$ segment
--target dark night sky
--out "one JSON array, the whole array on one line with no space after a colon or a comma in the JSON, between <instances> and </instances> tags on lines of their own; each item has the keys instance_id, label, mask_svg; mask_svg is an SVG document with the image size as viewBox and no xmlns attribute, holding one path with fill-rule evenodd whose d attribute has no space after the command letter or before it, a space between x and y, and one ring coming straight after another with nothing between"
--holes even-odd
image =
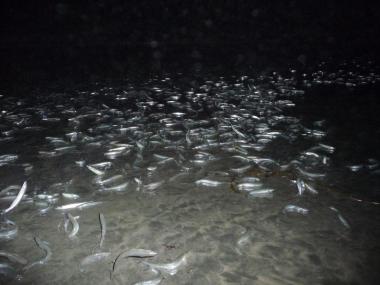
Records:
<instances>
[{"instance_id":1,"label":"dark night sky","mask_svg":"<svg viewBox=\"0 0 380 285\"><path fill-rule=\"evenodd\" d=\"M33 1L6 1L1 4L1 28L2 40L0 45L2 61L2 75L11 80L25 78L26 74L33 77L45 77L52 74L70 73L87 74L103 72L124 72L127 66L154 66L159 69L171 66L184 68L194 62L200 62L205 66L219 65L222 70L228 66L294 64L306 65L315 60L358 57L377 58L379 32L380 5L371 5L363 1L358 1L354 4L338 1L279 1L269 3L264 1L113 1L38 1L38 5Z\"/></svg>"}]
</instances>

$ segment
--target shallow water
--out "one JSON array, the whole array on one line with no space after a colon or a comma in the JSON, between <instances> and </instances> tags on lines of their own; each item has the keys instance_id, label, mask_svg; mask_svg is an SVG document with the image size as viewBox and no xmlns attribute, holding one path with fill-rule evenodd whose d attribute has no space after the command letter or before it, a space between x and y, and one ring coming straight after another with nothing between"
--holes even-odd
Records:
<instances>
[{"instance_id":1,"label":"shallow water","mask_svg":"<svg viewBox=\"0 0 380 285\"><path fill-rule=\"evenodd\" d=\"M141 82L97 83L81 89L50 92L49 87L37 94L14 97L4 94L1 98L0 137L1 155L18 155L1 158L0 189L28 181L28 189L20 205L5 216L18 225L18 235L0 241L0 249L27 258L29 264L44 258L45 252L35 243L35 237L47 242L53 256L45 263L28 268L1 256L1 281L10 284L132 284L144 280L162 278L161 284L373 284L378 276L377 265L379 254L378 240L380 236L378 187L380 174L379 154L375 146L378 138L368 139L376 128L371 126L369 117L356 121L356 125L340 126L339 113L327 110L341 105L340 95L350 92L371 98L378 88L379 75L369 66L353 69L347 66L337 71L323 71L323 64L319 70L302 75L295 71L248 76L240 75L209 80L205 77L194 82L183 82L181 74L154 77ZM114 263L119 253L132 248L148 249L157 252L157 256L144 258L133 257L123 258ZM8 208L18 191L18 187L1 193L0 208ZM65 230L65 213L70 213L79 223L79 232L70 239L71 225ZM58 210L64 204L91 201L102 203L80 209ZM168 263L180 260L177 270L154 270L147 263ZM352 145L358 142L355 135L347 136L350 128L363 130L360 146L364 151L355 151ZM101 235L99 213L104 214L107 229L103 246L99 246ZM101 252L110 252L92 262L82 264L84 257ZM303 213L285 211L289 205L305 208ZM332 92L333 99L326 99L323 94L326 90ZM298 188L305 183L318 192ZM1 234L8 232L3 218ZM78 199L68 199L66 194L77 194ZM256 190L263 190L266 194L257 194ZM250 188L242 183L251 183Z\"/></svg>"}]
</instances>

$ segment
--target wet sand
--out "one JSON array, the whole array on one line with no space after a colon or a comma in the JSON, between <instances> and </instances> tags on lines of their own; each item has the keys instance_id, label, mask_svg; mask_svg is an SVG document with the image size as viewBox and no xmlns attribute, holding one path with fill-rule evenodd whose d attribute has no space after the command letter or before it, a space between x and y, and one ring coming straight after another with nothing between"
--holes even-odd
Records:
<instances>
[{"instance_id":1,"label":"wet sand","mask_svg":"<svg viewBox=\"0 0 380 285\"><path fill-rule=\"evenodd\" d=\"M360 188L360 180L355 179L356 172L349 168L353 161L336 161L336 153L340 151L328 128L328 121L306 121L300 111L292 111L309 90L321 85L334 84L343 88L372 84L380 79L377 75L368 73L351 75L348 69L344 76L335 77L313 73L304 79L302 87L294 74L248 77L239 75L231 79L206 80L196 87L184 87L172 78L152 78L140 85L128 84L113 86L99 84L89 89L63 93L43 93L37 98L0 97L3 110L1 117L1 155L17 154L15 161L4 161L0 173L1 189L28 181L28 189L21 203L6 217L18 225L18 235L8 240L0 240L0 249L26 258L30 264L43 258L46 253L35 243L35 237L47 242L53 256L44 264L37 264L26 270L19 264L0 256L0 264L9 266L0 272L0 280L6 284L132 284L156 278L165 284L375 284L380 237L379 202L354 190L346 192L340 189L348 176ZM141 248L156 251L156 256L143 258L135 257L121 258L114 267L116 257L125 250ZM377 154L371 161L363 155L360 170L378 182ZM71 226L65 231L65 212L78 219L79 231L73 238L69 238ZM102 202L94 206L62 211L55 208L66 204L89 201ZM7 209L18 189L1 193L0 209ZM103 258L87 265L80 264L86 256L101 252L110 252ZM99 247L101 232L99 213L105 216L107 229L103 246ZM174 270L156 269L146 263L164 264L181 260ZM243 191L242 183L253 183L254 177L260 185L252 191ZM284 211L289 204L308 210L306 214ZM297 182L312 186L318 193L298 187ZM62 193L78 195L78 199L66 199ZM254 194L257 189L272 191L262 195ZM4 219L1 230L6 232Z\"/></svg>"}]
</instances>

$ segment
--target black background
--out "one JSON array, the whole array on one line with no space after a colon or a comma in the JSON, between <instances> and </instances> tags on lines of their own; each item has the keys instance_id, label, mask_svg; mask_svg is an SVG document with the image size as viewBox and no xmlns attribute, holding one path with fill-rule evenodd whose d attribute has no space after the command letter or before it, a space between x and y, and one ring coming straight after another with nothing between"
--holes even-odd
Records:
<instances>
[{"instance_id":1,"label":"black background","mask_svg":"<svg viewBox=\"0 0 380 285\"><path fill-rule=\"evenodd\" d=\"M263 69L276 66L301 68L323 60L337 62L342 59L357 58L377 60L379 47L379 33L380 5L364 1L179 1L99 1L1 1L1 40L0 47L2 87L13 87L20 84L60 79L81 80L102 77L120 76L145 72L217 70L223 72L231 70Z\"/></svg>"}]
</instances>

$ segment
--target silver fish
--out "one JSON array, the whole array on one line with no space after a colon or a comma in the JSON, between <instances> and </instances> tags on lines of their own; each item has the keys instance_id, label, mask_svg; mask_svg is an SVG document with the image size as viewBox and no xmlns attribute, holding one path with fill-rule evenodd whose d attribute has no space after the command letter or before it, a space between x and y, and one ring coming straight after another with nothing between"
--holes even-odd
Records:
<instances>
[{"instance_id":1,"label":"silver fish","mask_svg":"<svg viewBox=\"0 0 380 285\"><path fill-rule=\"evenodd\" d=\"M16 161L18 159L18 155L11 154L7 154L5 155L1 155L0 158L0 166Z\"/></svg>"},{"instance_id":2,"label":"silver fish","mask_svg":"<svg viewBox=\"0 0 380 285\"><path fill-rule=\"evenodd\" d=\"M273 189L267 188L269 189L261 189L249 191L249 195L250 197L265 198L271 198L273 195L274 189Z\"/></svg>"},{"instance_id":3,"label":"silver fish","mask_svg":"<svg viewBox=\"0 0 380 285\"><path fill-rule=\"evenodd\" d=\"M237 129L236 130L236 126L235 128L231 123L231 127L234 132L239 136L243 138L247 138L247 136L241 132Z\"/></svg>"},{"instance_id":4,"label":"silver fish","mask_svg":"<svg viewBox=\"0 0 380 285\"><path fill-rule=\"evenodd\" d=\"M58 210L62 210L77 209L81 210L82 209L88 207L94 206L103 203L101 202L97 202L91 201L89 202L81 202L68 204L56 207L55 209Z\"/></svg>"},{"instance_id":5,"label":"silver fish","mask_svg":"<svg viewBox=\"0 0 380 285\"><path fill-rule=\"evenodd\" d=\"M317 158L321 157L320 156L320 155L314 152L310 151L308 151L304 152L305 155L310 156Z\"/></svg>"},{"instance_id":6,"label":"silver fish","mask_svg":"<svg viewBox=\"0 0 380 285\"><path fill-rule=\"evenodd\" d=\"M308 183L304 182L305 188L307 190L312 194L316 195L317 193L318 195L318 191Z\"/></svg>"},{"instance_id":7,"label":"silver fish","mask_svg":"<svg viewBox=\"0 0 380 285\"><path fill-rule=\"evenodd\" d=\"M57 156L57 153L54 151L40 151L38 152L41 158L42 156L43 158L48 157L52 157Z\"/></svg>"},{"instance_id":8,"label":"silver fish","mask_svg":"<svg viewBox=\"0 0 380 285\"><path fill-rule=\"evenodd\" d=\"M79 166L80 167L86 166L85 165L86 162L83 160L78 160L80 161L75 161L75 164Z\"/></svg>"},{"instance_id":9,"label":"silver fish","mask_svg":"<svg viewBox=\"0 0 380 285\"><path fill-rule=\"evenodd\" d=\"M199 186L216 187L224 184L224 182L217 181L208 179L201 179L196 181L195 180L195 184Z\"/></svg>"},{"instance_id":10,"label":"silver fish","mask_svg":"<svg viewBox=\"0 0 380 285\"><path fill-rule=\"evenodd\" d=\"M12 210L19 204L21 200L24 195L27 188L27 182L25 181L22 186L18 194L11 204L7 209L3 210L1 214L3 214L3 215L10 212Z\"/></svg>"},{"instance_id":11,"label":"silver fish","mask_svg":"<svg viewBox=\"0 0 380 285\"><path fill-rule=\"evenodd\" d=\"M242 247L243 246L249 242L251 238L251 234L249 233L247 233L245 234L238 239L237 244L238 247Z\"/></svg>"},{"instance_id":12,"label":"silver fish","mask_svg":"<svg viewBox=\"0 0 380 285\"><path fill-rule=\"evenodd\" d=\"M251 160L251 159L246 157L246 156L237 155L233 155L232 158L238 159L242 161L243 162L250 162Z\"/></svg>"},{"instance_id":13,"label":"silver fish","mask_svg":"<svg viewBox=\"0 0 380 285\"><path fill-rule=\"evenodd\" d=\"M153 156L156 160L160 161L165 160L169 158L170 158L170 157L158 154L153 154Z\"/></svg>"},{"instance_id":14,"label":"silver fish","mask_svg":"<svg viewBox=\"0 0 380 285\"><path fill-rule=\"evenodd\" d=\"M99 247L102 248L103 242L104 242L107 229L106 225L106 221L104 215L101 213L99 213L99 218L101 229L101 237Z\"/></svg>"},{"instance_id":15,"label":"silver fish","mask_svg":"<svg viewBox=\"0 0 380 285\"><path fill-rule=\"evenodd\" d=\"M77 194L71 193L62 193L62 195L64 198L72 200L78 199L81 197Z\"/></svg>"},{"instance_id":16,"label":"silver fish","mask_svg":"<svg viewBox=\"0 0 380 285\"><path fill-rule=\"evenodd\" d=\"M190 131L187 131L186 136L186 141L188 146L189 146L193 143L192 142L190 138Z\"/></svg>"},{"instance_id":17,"label":"silver fish","mask_svg":"<svg viewBox=\"0 0 380 285\"><path fill-rule=\"evenodd\" d=\"M3 220L5 221L0 221L0 240L9 240L15 238L17 234L18 230L18 228L16 224L12 221L3 217Z\"/></svg>"},{"instance_id":18,"label":"silver fish","mask_svg":"<svg viewBox=\"0 0 380 285\"><path fill-rule=\"evenodd\" d=\"M288 205L283 209L283 213L298 213L304 215L308 214L309 212L309 210L308 209L293 205Z\"/></svg>"},{"instance_id":19,"label":"silver fish","mask_svg":"<svg viewBox=\"0 0 380 285\"><path fill-rule=\"evenodd\" d=\"M107 161L101 162L89 165L97 169L106 170L110 168L111 168L112 164L112 162Z\"/></svg>"},{"instance_id":20,"label":"silver fish","mask_svg":"<svg viewBox=\"0 0 380 285\"><path fill-rule=\"evenodd\" d=\"M123 183L119 185L113 186L114 187L101 188L101 191L107 191L105 192L110 191L108 192L117 191L115 192L125 191L127 188L129 184L129 182L124 182L126 183Z\"/></svg>"},{"instance_id":21,"label":"silver fish","mask_svg":"<svg viewBox=\"0 0 380 285\"><path fill-rule=\"evenodd\" d=\"M80 271L83 272L85 271L85 267L93 263L95 263L103 260L104 259L108 258L111 254L110 252L101 252L97 253L87 256L81 260L80 265Z\"/></svg>"},{"instance_id":22,"label":"silver fish","mask_svg":"<svg viewBox=\"0 0 380 285\"><path fill-rule=\"evenodd\" d=\"M34 238L34 239L38 247L45 251L45 257L24 267L24 270L27 270L36 265L41 264L41 265L47 263L50 259L52 255L52 254L51 250L46 241L43 241L37 237Z\"/></svg>"},{"instance_id":23,"label":"silver fish","mask_svg":"<svg viewBox=\"0 0 380 285\"><path fill-rule=\"evenodd\" d=\"M72 225L72 230L68 237L72 239L72 237L73 239L78 232L79 230L79 224L75 218L69 213L68 212L67 217L71 223Z\"/></svg>"},{"instance_id":24,"label":"silver fish","mask_svg":"<svg viewBox=\"0 0 380 285\"><path fill-rule=\"evenodd\" d=\"M253 167L250 165L246 165L248 166L244 166L239 168L231 168L230 171L235 173L240 174L246 172Z\"/></svg>"},{"instance_id":25,"label":"silver fish","mask_svg":"<svg viewBox=\"0 0 380 285\"><path fill-rule=\"evenodd\" d=\"M131 250L124 251L117 256L114 261L113 266L113 271L115 271L117 262L120 258L127 257L145 258L150 257L156 256L157 254L155 251L143 249L129 249Z\"/></svg>"},{"instance_id":26,"label":"silver fish","mask_svg":"<svg viewBox=\"0 0 380 285\"><path fill-rule=\"evenodd\" d=\"M244 183L239 183L237 186L238 190L241 191L251 191L259 188L263 186L263 184L259 182L248 182Z\"/></svg>"},{"instance_id":27,"label":"silver fish","mask_svg":"<svg viewBox=\"0 0 380 285\"><path fill-rule=\"evenodd\" d=\"M144 264L149 266L150 268L166 273L170 275L175 275L181 266L185 265L187 262L187 254L184 254L184 255L173 262L169 263L154 263L144 262Z\"/></svg>"},{"instance_id":28,"label":"silver fish","mask_svg":"<svg viewBox=\"0 0 380 285\"><path fill-rule=\"evenodd\" d=\"M337 216L339 220L346 228L350 229L351 227L346 219L340 214L339 210L332 206L328 207L333 211L337 213Z\"/></svg>"},{"instance_id":29,"label":"silver fish","mask_svg":"<svg viewBox=\"0 0 380 285\"><path fill-rule=\"evenodd\" d=\"M142 180L136 177L135 176L134 180L137 184L137 186L136 190L139 191L142 186L143 183Z\"/></svg>"},{"instance_id":30,"label":"silver fish","mask_svg":"<svg viewBox=\"0 0 380 285\"><path fill-rule=\"evenodd\" d=\"M101 171L101 170L95 168L95 167L89 165L85 166L92 172L97 175L101 176L105 174L105 171Z\"/></svg>"},{"instance_id":31,"label":"silver fish","mask_svg":"<svg viewBox=\"0 0 380 285\"><path fill-rule=\"evenodd\" d=\"M55 148L54 150L58 152L63 152L70 151L76 148L76 146L67 146L63 147Z\"/></svg>"},{"instance_id":32,"label":"silver fish","mask_svg":"<svg viewBox=\"0 0 380 285\"><path fill-rule=\"evenodd\" d=\"M109 151L103 154L105 155L103 156L107 157L107 158L112 160L125 154L125 152L123 151Z\"/></svg>"},{"instance_id":33,"label":"silver fish","mask_svg":"<svg viewBox=\"0 0 380 285\"><path fill-rule=\"evenodd\" d=\"M259 184L257 182L261 181L260 180L258 177L250 176L246 176L248 177L243 177L240 179L238 180L242 183L255 183Z\"/></svg>"},{"instance_id":34,"label":"silver fish","mask_svg":"<svg viewBox=\"0 0 380 285\"><path fill-rule=\"evenodd\" d=\"M312 173L302 169L300 167L296 167L296 168L302 175L311 179L323 178L327 175L326 174L322 173Z\"/></svg>"},{"instance_id":35,"label":"silver fish","mask_svg":"<svg viewBox=\"0 0 380 285\"><path fill-rule=\"evenodd\" d=\"M353 172L357 172L365 167L363 166L365 165L359 164L361 165L348 165L347 168L348 168Z\"/></svg>"},{"instance_id":36,"label":"silver fish","mask_svg":"<svg viewBox=\"0 0 380 285\"><path fill-rule=\"evenodd\" d=\"M324 150L330 153L334 153L335 149L335 147L325 144L319 143L319 147Z\"/></svg>"},{"instance_id":37,"label":"silver fish","mask_svg":"<svg viewBox=\"0 0 380 285\"><path fill-rule=\"evenodd\" d=\"M57 207L56 206L56 210L67 210L76 208L85 204L87 203L85 202L79 202L77 203L73 203L64 205Z\"/></svg>"},{"instance_id":38,"label":"silver fish","mask_svg":"<svg viewBox=\"0 0 380 285\"><path fill-rule=\"evenodd\" d=\"M350 229L351 227L347 220L339 213L337 215L339 220L346 228Z\"/></svg>"},{"instance_id":39,"label":"silver fish","mask_svg":"<svg viewBox=\"0 0 380 285\"><path fill-rule=\"evenodd\" d=\"M156 189L161 186L164 182L165 181L158 181L160 182L151 183L143 186L143 190L147 190L151 191Z\"/></svg>"},{"instance_id":40,"label":"silver fish","mask_svg":"<svg viewBox=\"0 0 380 285\"><path fill-rule=\"evenodd\" d=\"M298 195L300 195L300 196L304 193L305 189L305 184L303 180L299 178L297 178L296 183L298 191Z\"/></svg>"},{"instance_id":41,"label":"silver fish","mask_svg":"<svg viewBox=\"0 0 380 285\"><path fill-rule=\"evenodd\" d=\"M96 181L99 184L103 186L110 184L111 184L122 179L124 177L121 175L115 175L111 177L106 179L100 180L100 179Z\"/></svg>"}]
</instances>

